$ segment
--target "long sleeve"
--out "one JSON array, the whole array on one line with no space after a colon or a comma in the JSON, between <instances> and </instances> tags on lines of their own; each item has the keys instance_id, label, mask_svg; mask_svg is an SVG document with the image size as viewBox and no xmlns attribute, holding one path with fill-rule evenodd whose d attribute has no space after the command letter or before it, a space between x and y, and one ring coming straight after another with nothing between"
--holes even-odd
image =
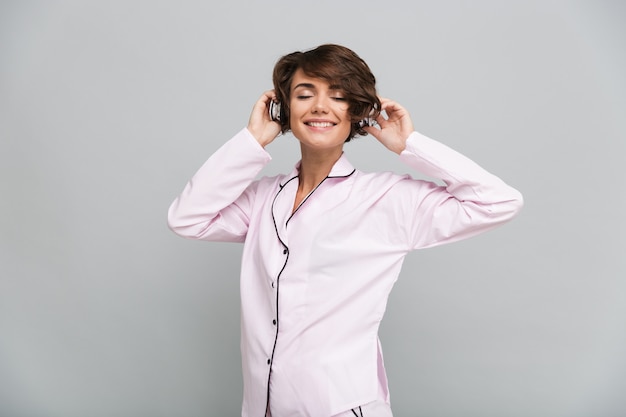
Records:
<instances>
[{"instance_id":1,"label":"long sleeve","mask_svg":"<svg viewBox=\"0 0 626 417\"><path fill-rule=\"evenodd\" d=\"M258 143L247 129L243 129L220 148L207 160L186 185L182 192L172 203L168 212L168 224L172 231L181 236L196 239L237 242L242 242L245 238L248 228L250 211L254 200L256 189L255 177L272 158Z\"/></svg>"},{"instance_id":2,"label":"long sleeve","mask_svg":"<svg viewBox=\"0 0 626 417\"><path fill-rule=\"evenodd\" d=\"M509 220L519 212L523 205L523 199L520 192L458 152L435 140L414 132L407 141L405 150L400 155L401 160L416 170L433 178L443 180L445 186L430 185L422 188L418 195L412 194L414 198L409 205L411 224L408 230L412 249L428 247L460 240L481 233Z\"/></svg>"}]
</instances>

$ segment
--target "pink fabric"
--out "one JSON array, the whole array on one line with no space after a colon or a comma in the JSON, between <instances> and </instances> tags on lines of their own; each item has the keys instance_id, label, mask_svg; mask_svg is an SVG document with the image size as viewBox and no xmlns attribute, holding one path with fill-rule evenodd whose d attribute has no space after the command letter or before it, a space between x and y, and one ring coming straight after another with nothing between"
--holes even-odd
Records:
<instances>
[{"instance_id":1,"label":"pink fabric","mask_svg":"<svg viewBox=\"0 0 626 417\"><path fill-rule=\"evenodd\" d=\"M244 387L242 416L259 416L265 413L269 395L272 416L332 416L377 400L380 383L387 390L386 378L377 334L389 293L400 272L404 257L410 251L460 240L483 232L511 219L522 207L521 194L467 158L440 143L415 132L409 138L400 159L418 172L444 181L443 185L391 173L365 173L355 170L344 155L337 162L326 180L292 213L298 183L297 166L290 174L255 179L271 157L244 128L215 153L198 171L170 207L168 219L170 228L181 236L212 241L244 242L240 282L241 296L241 346Z\"/></svg>"}]
</instances>

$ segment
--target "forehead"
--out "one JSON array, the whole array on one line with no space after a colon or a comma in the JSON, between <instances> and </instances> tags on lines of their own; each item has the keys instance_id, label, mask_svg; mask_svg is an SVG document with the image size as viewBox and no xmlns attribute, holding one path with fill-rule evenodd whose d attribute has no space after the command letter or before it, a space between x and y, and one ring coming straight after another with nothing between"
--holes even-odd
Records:
<instances>
[{"instance_id":1,"label":"forehead","mask_svg":"<svg viewBox=\"0 0 626 417\"><path fill-rule=\"evenodd\" d=\"M300 88L321 88L338 89L341 88L337 85L331 85L327 80L317 77L307 75L301 68L298 68L294 74L291 83L291 89Z\"/></svg>"}]
</instances>

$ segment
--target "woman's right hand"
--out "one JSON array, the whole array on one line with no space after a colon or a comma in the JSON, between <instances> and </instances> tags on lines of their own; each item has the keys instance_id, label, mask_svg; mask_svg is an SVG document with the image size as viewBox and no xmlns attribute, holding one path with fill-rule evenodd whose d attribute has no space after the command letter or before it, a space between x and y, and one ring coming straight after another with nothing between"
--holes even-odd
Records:
<instances>
[{"instance_id":1,"label":"woman's right hand","mask_svg":"<svg viewBox=\"0 0 626 417\"><path fill-rule=\"evenodd\" d=\"M269 113L269 106L270 100L276 100L276 95L274 90L269 90L262 95L255 104L252 111L247 128L253 136L254 136L261 146L265 147L275 139L281 131L281 127L279 123L271 120Z\"/></svg>"}]
</instances>

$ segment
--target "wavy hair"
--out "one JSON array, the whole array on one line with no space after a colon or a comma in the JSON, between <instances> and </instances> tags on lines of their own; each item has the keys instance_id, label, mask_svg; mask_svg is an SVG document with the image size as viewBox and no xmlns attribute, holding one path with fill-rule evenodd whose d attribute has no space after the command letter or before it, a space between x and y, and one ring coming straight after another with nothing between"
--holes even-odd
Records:
<instances>
[{"instance_id":1,"label":"wavy hair","mask_svg":"<svg viewBox=\"0 0 626 417\"><path fill-rule=\"evenodd\" d=\"M292 79L296 71L301 68L307 76L323 79L331 85L336 85L344 92L348 105L348 110L352 123L351 130L346 142L358 135L363 135L367 134L359 124L362 119L369 117L377 117L380 112L381 104L376 92L375 78L366 62L350 49L340 45L332 44L324 44L304 52L298 51L285 55L278 60L273 71L273 82L278 101L281 103L281 130L283 134L290 130L289 117L290 113L289 102Z\"/></svg>"}]
</instances>

